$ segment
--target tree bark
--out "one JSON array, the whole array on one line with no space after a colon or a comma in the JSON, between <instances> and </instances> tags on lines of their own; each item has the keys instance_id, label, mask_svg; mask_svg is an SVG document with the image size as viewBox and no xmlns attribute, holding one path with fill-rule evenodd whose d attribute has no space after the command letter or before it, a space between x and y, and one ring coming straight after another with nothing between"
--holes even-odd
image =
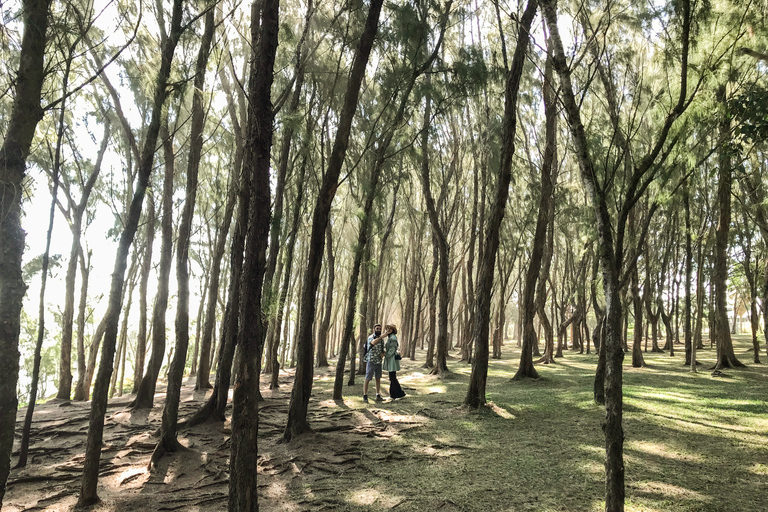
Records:
<instances>
[{"instance_id":1,"label":"tree bark","mask_svg":"<svg viewBox=\"0 0 768 512\"><path fill-rule=\"evenodd\" d=\"M728 241L731 219L731 194L732 174L731 149L728 142L730 135L730 119L723 115L720 124L720 147L717 196L718 202L718 221L716 229L713 280L715 299L717 357L715 369L743 367L746 366L736 358L730 333L727 311L728 247ZM725 85L721 85L716 94L719 102L725 105L726 97L726 90Z\"/></svg>"},{"instance_id":2,"label":"tree bark","mask_svg":"<svg viewBox=\"0 0 768 512\"><path fill-rule=\"evenodd\" d=\"M140 384L134 400L131 406L134 410L153 407L157 380L161 370L166 348L166 312L168 307L169 283L172 259L173 243L173 224L172 220L173 204L173 194L174 162L173 143L166 126L161 127L163 141L165 172L162 198L161 239L160 261L157 290L152 318L152 351L145 374Z\"/></svg>"},{"instance_id":3,"label":"tree bark","mask_svg":"<svg viewBox=\"0 0 768 512\"><path fill-rule=\"evenodd\" d=\"M686 183L683 190L683 199L685 211L685 288L684 311L684 333L685 366L690 366L692 362L693 335L692 330L692 300L691 293L693 262L692 239L692 229L690 213L690 198L689 185ZM693 369L695 372L695 365L693 365Z\"/></svg>"},{"instance_id":4,"label":"tree bark","mask_svg":"<svg viewBox=\"0 0 768 512\"><path fill-rule=\"evenodd\" d=\"M447 226L441 226L436 205L431 192L430 181L429 136L429 127L431 123L431 96L428 92L425 99L424 120L421 135L421 177L423 193L432 230L432 236L438 250L438 256L434 263L438 268L438 276L437 285L439 309L437 320L437 332L435 361L430 374L442 376L449 372L447 365L448 341L448 298L450 286L449 262L449 249L447 237ZM428 89L431 82L431 75L427 75L426 80Z\"/></svg>"},{"instance_id":5,"label":"tree bark","mask_svg":"<svg viewBox=\"0 0 768 512\"><path fill-rule=\"evenodd\" d=\"M363 78L378 27L378 22L383 0L371 0L366 23L359 42L350 73L343 105L339 118L338 128L328 166L324 175L314 210L309 245L308 263L306 268L301 299L301 310L298 324L297 347L298 365L289 407L288 420L283 436L284 441L289 441L300 434L311 431L307 419L307 410L312 386L313 360L312 332L314 324L316 295L322 262L325 230L329 220L330 209L338 184L339 177L346 153L353 119Z\"/></svg>"},{"instance_id":6,"label":"tree bark","mask_svg":"<svg viewBox=\"0 0 768 512\"><path fill-rule=\"evenodd\" d=\"M88 506L98 501L97 488L99 462L102 446L104 419L106 411L109 380L113 367L121 298L123 289L128 253L138 225L143 201L153 166L154 154L162 119L162 107L168 94L167 83L170 75L172 60L176 45L181 34L182 0L174 0L170 33L161 50L161 65L156 79L151 118L142 150L138 172L136 188L118 247L110 291L107 313L105 317L105 333L101 360L95 386L89 421L89 426L82 482L77 506Z\"/></svg>"},{"instance_id":7,"label":"tree bark","mask_svg":"<svg viewBox=\"0 0 768 512\"><path fill-rule=\"evenodd\" d=\"M251 194L245 252L243 261L241 319L237 338L241 356L234 389L230 465L229 510L244 511L258 510L257 475L257 450L259 382L259 361L266 334L266 325L262 309L262 290L265 275L271 211L269 177L274 115L271 98L274 62L278 44L279 12L279 0L256 1L251 10L252 61L248 87L249 97L248 121L243 174L248 177ZM261 14L257 15L258 4L261 4Z\"/></svg>"},{"instance_id":8,"label":"tree bark","mask_svg":"<svg viewBox=\"0 0 768 512\"><path fill-rule=\"evenodd\" d=\"M519 367L512 380L539 377L532 360L532 350L539 345L539 337L534 329L533 321L537 311L544 312L545 293L547 274L542 275L539 293L539 305L535 299L538 278L543 266L549 267L549 262L542 263L547 247L547 230L554 229L549 223L550 211L554 212L550 205L553 201L552 197L554 185L552 178L555 146L556 116L555 94L551 80L552 76L551 57L546 60L543 88L543 96L545 105L546 141L544 158L541 168L541 186L538 215L530 258L524 284L522 302L523 341ZM545 313L539 317L546 320ZM545 328L550 328L547 320Z\"/></svg>"},{"instance_id":9,"label":"tree bark","mask_svg":"<svg viewBox=\"0 0 768 512\"><path fill-rule=\"evenodd\" d=\"M333 302L333 295L335 275L335 258L333 253L332 238L332 227L329 221L326 231L326 245L328 276L326 292L324 304L325 309L318 334L316 366L319 368L328 366L327 353L327 345L330 326Z\"/></svg>"},{"instance_id":10,"label":"tree bark","mask_svg":"<svg viewBox=\"0 0 768 512\"><path fill-rule=\"evenodd\" d=\"M8 125L0 152L0 375L4 375L0 382L0 508L4 495L9 474L17 410L16 386L19 372L19 352L20 318L23 299L27 287L23 280L21 265L25 242L25 235L21 225L22 182L25 175L26 162L37 125L44 115L40 104L42 87L44 79L44 55L48 28L50 0L23 0L24 33L22 37L18 71L16 78L15 96Z\"/></svg>"},{"instance_id":11,"label":"tree bark","mask_svg":"<svg viewBox=\"0 0 768 512\"><path fill-rule=\"evenodd\" d=\"M148 199L147 212L145 217L146 225L146 230L145 237L146 241L139 288L139 323L137 339L136 353L134 365L134 374L132 394L138 393L140 383L143 377L146 353L146 344L148 335L147 314L148 306L147 302L148 292L148 282L152 267L152 255L154 243L156 215L154 199L150 193Z\"/></svg>"},{"instance_id":12,"label":"tree bark","mask_svg":"<svg viewBox=\"0 0 768 512\"><path fill-rule=\"evenodd\" d=\"M511 68L507 73L505 92L505 107L502 128L501 160L494 198L484 236L484 242L478 277L476 304L475 309L477 318L475 336L475 352L467 395L464 404L476 409L486 404L486 385L489 355L489 340L491 300L495 262L499 244L499 233L509 193L509 187L512 176L512 160L514 155L517 120L517 102L520 80L530 37L530 28L538 7L538 0L529 0L519 24L517 43L513 57Z\"/></svg>"},{"instance_id":13,"label":"tree bark","mask_svg":"<svg viewBox=\"0 0 768 512\"><path fill-rule=\"evenodd\" d=\"M176 269L178 288L178 295L175 324L176 342L174 356L169 368L165 402L162 415L161 438L151 458L151 463L156 461L165 452L175 451L178 445L177 435L178 411L189 342L189 273L188 264L191 230L196 199L200 161L203 143L203 131L205 120L203 108L203 92L205 84L205 75L214 29L214 9L209 9L205 17L203 34L196 64L194 86L185 201L180 221L176 255Z\"/></svg>"}]
</instances>

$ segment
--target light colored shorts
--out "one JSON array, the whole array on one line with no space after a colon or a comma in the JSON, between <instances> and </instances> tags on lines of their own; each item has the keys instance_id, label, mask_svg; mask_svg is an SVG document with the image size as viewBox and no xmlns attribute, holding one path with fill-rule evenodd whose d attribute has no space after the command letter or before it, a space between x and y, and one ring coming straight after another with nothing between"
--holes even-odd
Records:
<instances>
[{"instance_id":1,"label":"light colored shorts","mask_svg":"<svg viewBox=\"0 0 768 512\"><path fill-rule=\"evenodd\" d=\"M374 377L380 379L382 376L382 364L375 364L367 361L366 371L366 375L365 379L369 381L373 379Z\"/></svg>"}]
</instances>

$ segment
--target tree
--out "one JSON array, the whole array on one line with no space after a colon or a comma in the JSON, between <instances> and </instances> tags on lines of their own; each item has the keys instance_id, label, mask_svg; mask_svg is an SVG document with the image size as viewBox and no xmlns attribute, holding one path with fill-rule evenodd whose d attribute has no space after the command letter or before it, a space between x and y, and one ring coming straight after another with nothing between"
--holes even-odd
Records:
<instances>
[{"instance_id":1,"label":"tree","mask_svg":"<svg viewBox=\"0 0 768 512\"><path fill-rule=\"evenodd\" d=\"M102 354L94 390L89 420L89 428L80 494L78 500L78 506L86 506L98 502L97 490L98 474L109 383L109 379L112 373L123 287L128 255L138 224L144 198L153 166L155 149L162 120L162 107L168 95L168 84L174 52L182 31L181 21L183 0L174 0L170 30L161 50L161 64L156 79L152 115L142 150L137 179L136 188L124 229L121 235L111 283L108 308L105 318L105 330Z\"/></svg>"},{"instance_id":2,"label":"tree","mask_svg":"<svg viewBox=\"0 0 768 512\"><path fill-rule=\"evenodd\" d=\"M504 116L502 130L501 160L494 199L489 218L479 272L476 296L476 313L477 317L475 341L475 354L468 391L464 403L471 407L478 408L486 403L485 393L488 367L491 296L496 255L499 244L499 231L504 214L509 193L509 187L512 177L512 161L515 147L514 143L517 124L517 97L530 35L530 29L539 4L537 0L529 0L519 24L517 42L511 65L507 72L505 94Z\"/></svg>"},{"instance_id":3,"label":"tree","mask_svg":"<svg viewBox=\"0 0 768 512\"><path fill-rule=\"evenodd\" d=\"M241 318L238 342L241 353L233 397L233 406L230 468L229 510L241 511L258 510L257 475L257 454L259 358L266 334L266 325L262 312L262 290L266 268L266 254L270 222L269 174L274 114L271 98L274 62L278 44L279 0L266 0L253 3L251 11L251 35L252 43L251 72L248 84L249 99L248 121L243 174L248 178L247 185L252 188L243 264ZM255 319L249 318L255 312Z\"/></svg>"},{"instance_id":4,"label":"tree","mask_svg":"<svg viewBox=\"0 0 768 512\"><path fill-rule=\"evenodd\" d=\"M35 130L44 113L40 104L44 75L44 58L48 29L50 0L23 0L24 31L19 57L19 64L12 110L5 138L0 149L0 248L0 355L0 372L4 377L0 381L0 508L4 496L10 468L11 453L13 445L17 406L16 387L19 371L19 355L18 351L22 302L26 289L21 270L25 236L21 226L21 203L26 164Z\"/></svg>"},{"instance_id":5,"label":"tree","mask_svg":"<svg viewBox=\"0 0 768 512\"><path fill-rule=\"evenodd\" d=\"M353 116L357 107L357 102L364 73L378 28L378 22L383 0L371 0L365 26L359 41L350 72L342 110L340 114L335 140L328 164L313 211L312 227L307 265L304 274L304 286L301 297L301 312L298 324L298 333L296 341L298 363L289 408L288 420L283 436L285 441L311 430L306 418L312 384L313 364L312 330L314 325L316 294L319 281L325 237L331 205L338 186L338 180L347 150Z\"/></svg>"}]
</instances>

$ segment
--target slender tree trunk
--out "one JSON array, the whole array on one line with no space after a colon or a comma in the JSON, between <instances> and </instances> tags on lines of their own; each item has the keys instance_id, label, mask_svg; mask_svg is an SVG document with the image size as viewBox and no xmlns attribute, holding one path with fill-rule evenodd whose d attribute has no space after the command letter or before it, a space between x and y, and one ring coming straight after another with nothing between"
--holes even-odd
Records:
<instances>
[{"instance_id":1,"label":"slender tree trunk","mask_svg":"<svg viewBox=\"0 0 768 512\"><path fill-rule=\"evenodd\" d=\"M335 274L335 258L333 253L332 238L332 227L329 221L326 231L326 245L328 276L324 307L325 307L324 315L321 323L318 335L317 352L317 359L316 364L318 368L328 366L327 353L328 335L330 326L333 302L333 297Z\"/></svg>"},{"instance_id":2,"label":"slender tree trunk","mask_svg":"<svg viewBox=\"0 0 768 512\"><path fill-rule=\"evenodd\" d=\"M78 383L83 380L87 370L87 363L85 353L85 330L88 288L90 272L91 253L89 250L87 261L81 249L78 256L80 261L81 269L81 287L78 311L77 329L78 331L77 340L78 374ZM78 385L75 386L75 400L77 400Z\"/></svg>"},{"instance_id":3,"label":"slender tree trunk","mask_svg":"<svg viewBox=\"0 0 768 512\"><path fill-rule=\"evenodd\" d=\"M728 239L731 220L731 192L732 174L730 149L726 143L730 134L730 119L723 115L720 125L720 131L721 145L720 149L717 196L719 216L716 231L713 280L715 299L717 358L715 369L745 367L735 356L730 333L727 311L728 247ZM721 85L717 92L718 101L725 105L725 86Z\"/></svg>"},{"instance_id":4,"label":"slender tree trunk","mask_svg":"<svg viewBox=\"0 0 768 512\"><path fill-rule=\"evenodd\" d=\"M156 461L165 452L175 451L177 447L178 412L189 341L189 273L188 264L190 237L197 191L198 174L203 143L203 131L205 119L203 108L204 79L214 30L214 9L210 9L205 16L204 30L197 58L194 87L185 202L180 221L176 257L176 269L178 288L178 297L175 322L176 344L174 355L169 368L165 402L162 415L161 438L152 455L150 464Z\"/></svg>"},{"instance_id":5,"label":"slender tree trunk","mask_svg":"<svg viewBox=\"0 0 768 512\"><path fill-rule=\"evenodd\" d=\"M166 312L168 307L169 283L172 259L173 243L173 222L172 224L174 163L173 143L168 133L167 127L163 126L160 131L163 142L165 171L162 200L161 239L160 261L157 290L152 318L152 350L145 374L138 388L132 408L137 409L152 408L154 404L154 398L157 381L162 366L166 345Z\"/></svg>"},{"instance_id":6,"label":"slender tree trunk","mask_svg":"<svg viewBox=\"0 0 768 512\"><path fill-rule=\"evenodd\" d=\"M488 366L491 299L495 261L499 244L499 233L509 193L509 187L512 176L512 163L517 120L517 100L521 75L529 42L531 25L538 7L538 0L530 0L519 22L517 43L510 69L507 73L505 92L505 107L502 128L501 162L493 201L484 238L483 251L479 270L475 311L477 316L475 340L475 353L468 391L463 403L477 409L486 403L486 385Z\"/></svg>"},{"instance_id":7,"label":"slender tree trunk","mask_svg":"<svg viewBox=\"0 0 768 512\"><path fill-rule=\"evenodd\" d=\"M74 400L79 401L87 401L89 398L91 385L95 371L96 360L100 345L106 329L106 318L102 318L95 331L92 337L87 360L86 371L79 375L75 393Z\"/></svg>"},{"instance_id":8,"label":"slender tree trunk","mask_svg":"<svg viewBox=\"0 0 768 512\"><path fill-rule=\"evenodd\" d=\"M38 329L33 358L33 367L30 394L22 432L19 458L16 468L25 467L27 462L31 425L37 397L42 346L45 333L45 296L49 267L50 248L53 229L59 184L61 146L64 132L64 119L66 110L62 104L59 118L57 140L52 173L52 189L48 228L46 236L46 244L42 258L41 285L38 312ZM59 389L61 392L63 382L66 389L71 390L71 321L70 323L70 334L66 350L62 342L60 365L60 384ZM63 81L63 93L66 94L71 63L71 58L67 61ZM77 254L75 250L74 265L70 264L70 268L76 269ZM69 400L69 390L66 395L56 397Z\"/></svg>"},{"instance_id":9,"label":"slender tree trunk","mask_svg":"<svg viewBox=\"0 0 768 512\"><path fill-rule=\"evenodd\" d=\"M76 273L80 249L80 240L82 229L82 217L85 211L91 193L99 174L110 136L110 125L107 119L104 129L104 136L98 153L96 162L83 188L80 201L73 209L71 219L71 231L73 236L65 282L64 310L62 314L61 355L59 370L59 385L57 398L69 400L72 392L71 353L73 330Z\"/></svg>"},{"instance_id":10,"label":"slender tree trunk","mask_svg":"<svg viewBox=\"0 0 768 512\"><path fill-rule=\"evenodd\" d=\"M421 174L422 188L433 235L438 251L438 257L434 263L438 268L438 278L437 285L439 309L437 321L436 357L431 373L435 375L442 376L449 371L447 365L448 341L448 311L449 307L448 298L450 286L449 262L449 248L447 238L447 226L441 226L436 205L431 192L430 182L429 135L429 127L431 123L431 96L428 92L425 99L424 121L421 134ZM426 76L427 88L431 82L431 74Z\"/></svg>"},{"instance_id":11,"label":"slender tree trunk","mask_svg":"<svg viewBox=\"0 0 768 512\"><path fill-rule=\"evenodd\" d=\"M21 43L18 72L15 78L15 95L9 121L0 152L0 373L3 377L0 381L0 508L3 499L9 474L17 410L16 388L19 371L19 352L20 318L23 298L27 288L23 280L21 265L25 242L25 235L21 225L21 203L26 164L36 127L44 115L40 105L42 87L44 79L44 60L50 0L24 0L23 7L24 32Z\"/></svg>"},{"instance_id":12,"label":"slender tree trunk","mask_svg":"<svg viewBox=\"0 0 768 512\"><path fill-rule=\"evenodd\" d=\"M98 502L97 489L99 462L102 446L104 419L106 411L109 380L113 367L119 315L128 253L138 225L143 201L153 166L154 154L162 118L162 107L168 94L167 83L171 70L171 65L176 45L181 34L182 0L174 0L171 27L168 39L164 42L161 54L161 65L157 76L151 118L142 150L135 193L133 197L118 248L111 285L107 313L105 317L105 329L104 344L92 402L81 489L77 505L83 507Z\"/></svg>"},{"instance_id":13,"label":"slender tree trunk","mask_svg":"<svg viewBox=\"0 0 768 512\"><path fill-rule=\"evenodd\" d=\"M340 173L345 157L355 111L362 81L376 34L383 0L371 0L367 20L359 42L350 73L343 105L340 115L336 137L314 210L309 245L309 253L301 299L301 310L298 324L297 353L299 361L289 407L288 419L283 438L286 442L305 432L311 431L307 419L307 411L312 385L313 359L311 338L314 324L316 295L321 267L325 231L328 223L331 205L337 188Z\"/></svg>"},{"instance_id":14,"label":"slender tree trunk","mask_svg":"<svg viewBox=\"0 0 768 512\"><path fill-rule=\"evenodd\" d=\"M148 200L146 218L146 239L145 252L143 260L141 278L139 286L139 322L134 370L134 378L132 394L138 393L140 383L144 374L144 368L146 353L146 345L148 334L147 310L148 284L149 278L152 268L151 264L155 233L155 224L156 220L154 199L150 193Z\"/></svg>"},{"instance_id":15,"label":"slender tree trunk","mask_svg":"<svg viewBox=\"0 0 768 512\"><path fill-rule=\"evenodd\" d=\"M691 366L695 372L695 364L692 366L693 341L692 324L691 326L692 314L692 300L691 293L693 262L692 239L692 228L690 214L690 198L689 185L686 183L683 190L683 197L685 212L685 286L684 319L685 359L684 366Z\"/></svg>"},{"instance_id":16,"label":"slender tree trunk","mask_svg":"<svg viewBox=\"0 0 768 512\"><path fill-rule=\"evenodd\" d=\"M547 247L547 230L554 227L549 225L550 204L553 200L552 196L554 186L552 178L552 172L554 160L556 123L556 106L552 81L551 57L546 62L543 89L546 123L546 143L544 159L541 169L541 188L537 220L528 268L526 272L522 301L523 342L519 367L512 380L520 380L526 378L539 378L538 374L534 367L532 356L533 349L538 348L539 338L534 329L533 321L537 310L544 312L544 291L546 287L546 274L542 275L540 291L541 298L538 306L535 300L535 295L540 272L543 266L549 266L548 262L542 263Z\"/></svg>"}]
</instances>

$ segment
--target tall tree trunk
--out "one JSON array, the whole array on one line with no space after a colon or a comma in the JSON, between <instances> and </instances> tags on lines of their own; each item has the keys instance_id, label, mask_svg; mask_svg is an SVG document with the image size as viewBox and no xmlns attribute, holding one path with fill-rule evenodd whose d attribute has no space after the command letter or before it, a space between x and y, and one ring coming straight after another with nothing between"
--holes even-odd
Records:
<instances>
[{"instance_id":1,"label":"tall tree trunk","mask_svg":"<svg viewBox=\"0 0 768 512\"><path fill-rule=\"evenodd\" d=\"M447 237L447 226L441 226L438 214L438 208L432 196L430 183L429 134L429 128L431 124L431 95L427 93L425 100L424 120L421 133L421 177L423 193L432 230L432 236L438 250L438 257L434 263L438 268L438 278L437 285L439 309L437 321L437 332L435 361L430 374L442 376L449 371L447 365L448 341L448 311L449 307L448 298L450 285L449 262L449 249ZM431 81L431 74L426 77L427 89Z\"/></svg>"},{"instance_id":2,"label":"tall tree trunk","mask_svg":"<svg viewBox=\"0 0 768 512\"><path fill-rule=\"evenodd\" d=\"M168 307L169 283L172 259L173 243L173 224L172 220L173 204L173 194L174 162L173 143L165 124L160 130L163 141L165 171L162 197L161 244L157 292L153 309L152 320L152 350L145 374L138 388L135 399L131 405L133 409L153 408L157 380L161 370L166 348L166 312Z\"/></svg>"},{"instance_id":3,"label":"tall tree trunk","mask_svg":"<svg viewBox=\"0 0 768 512\"><path fill-rule=\"evenodd\" d=\"M236 224L231 243L230 278L227 305L231 305L235 296L239 305L239 277L241 268L244 236L244 227L237 229L247 213L247 204L241 197L242 180L241 175L242 171L244 147L243 135L238 116L236 103L225 71L221 69L219 73L220 82L227 98L229 116L234 127L235 141L235 150L233 170L230 175L230 182L224 216L213 259L211 279L205 324L202 335L201 352L203 354L210 350L215 324L215 313L221 268L221 262L226 251L226 244L235 206L240 202ZM215 388L221 381L218 369L214 387L214 391L205 405L192 417L203 421L215 409L223 412L227 402L233 356L230 356L226 365L223 390ZM223 334L231 332L233 338L236 334L236 328L229 330L230 318L236 326L237 313L233 314L225 308L221 326L220 346L217 355L217 361L221 361L221 357L234 353L234 340ZM195 390L209 388L210 369L211 363L201 357L199 369L196 379ZM240 240L239 252L236 248L235 239ZM224 404L219 404L221 397Z\"/></svg>"},{"instance_id":4,"label":"tall tree trunk","mask_svg":"<svg viewBox=\"0 0 768 512\"><path fill-rule=\"evenodd\" d=\"M519 24L517 42L511 66L507 74L505 93L505 107L502 128L501 160L494 198L483 239L485 241L478 275L477 294L475 310L477 318L475 340L475 355L467 395L463 403L477 409L486 403L486 384L488 367L490 318L494 268L499 244L499 233L509 193L509 187L512 176L512 160L514 155L517 118L517 101L521 75L529 42L531 25L538 7L538 0L529 0Z\"/></svg>"},{"instance_id":5,"label":"tall tree trunk","mask_svg":"<svg viewBox=\"0 0 768 512\"><path fill-rule=\"evenodd\" d=\"M178 297L175 322L176 342L174 356L169 369L165 403L162 414L161 439L152 455L152 462L156 462L163 452L176 450L178 443L176 436L179 405L189 341L189 274L188 263L190 238L198 184L198 174L203 143L203 131L205 119L203 108L203 93L205 82L205 75L214 29L214 9L209 9L205 17L203 34L196 64L194 86L185 201L180 221L176 257L176 269L178 288Z\"/></svg>"},{"instance_id":6,"label":"tall tree trunk","mask_svg":"<svg viewBox=\"0 0 768 512\"><path fill-rule=\"evenodd\" d=\"M556 120L555 101L552 82L551 57L546 62L543 89L546 123L546 143L544 159L541 168L541 188L537 220L528 268L526 272L522 301L523 341L519 367L512 380L520 380L526 378L538 378L539 376L533 365L532 350L538 346L539 338L534 329L533 322L537 309L543 311L543 296L541 300L541 307L537 307L535 295L540 272L547 245L547 230L554 227L548 225L553 189L552 171L554 161ZM547 276L543 274L542 279L541 295L544 294ZM543 264L548 266L548 261Z\"/></svg>"},{"instance_id":7,"label":"tall tree trunk","mask_svg":"<svg viewBox=\"0 0 768 512\"><path fill-rule=\"evenodd\" d=\"M730 136L730 119L724 115L720 122L720 147L717 196L718 202L718 221L716 230L714 260L714 270L712 279L714 287L715 301L717 357L715 369L743 367L745 366L736 358L729 329L727 295L728 263L728 239L731 220L731 200L732 166L731 149L727 142ZM726 100L726 85L721 85L717 91L717 100L724 105Z\"/></svg>"},{"instance_id":8,"label":"tall tree trunk","mask_svg":"<svg viewBox=\"0 0 768 512\"><path fill-rule=\"evenodd\" d=\"M689 367L692 363L693 334L692 331L692 298L691 293L693 262L692 239L692 229L690 213L690 198L689 185L686 183L683 190L683 199L685 211L685 285L684 320L685 360L684 365ZM692 369L695 371L695 364Z\"/></svg>"},{"instance_id":9,"label":"tall tree trunk","mask_svg":"<svg viewBox=\"0 0 768 512\"><path fill-rule=\"evenodd\" d=\"M49 221L44 252L42 258L41 283L38 312L38 329L33 358L33 367L30 394L23 427L19 458L16 468L25 467L27 462L31 425L37 398L42 346L45 334L45 296L49 267L50 248L56 210L61 160L61 148L64 132L64 122L66 111L64 101L61 106L58 125L56 146L52 172L51 202L49 212ZM63 383L68 391L66 396L56 396L69 401L72 380L71 367L71 321L70 324L70 334L66 348L62 340L60 364L60 381L59 392ZM65 69L62 88L63 94L67 94L72 52L71 50ZM74 265L70 263L69 267L76 269L77 254L75 250Z\"/></svg>"},{"instance_id":10,"label":"tall tree trunk","mask_svg":"<svg viewBox=\"0 0 768 512\"><path fill-rule=\"evenodd\" d=\"M91 409L82 482L77 506L88 506L98 501L97 488L99 462L102 446L104 419L106 411L109 380L113 367L121 300L128 255L138 225L143 201L153 166L154 154L162 119L162 107L168 94L167 83L170 75L173 56L177 42L182 32L181 23L183 0L174 0L170 33L161 50L161 65L157 76L151 118L142 150L138 172L136 188L118 247L111 285L107 312L105 316L105 333L101 360L97 377Z\"/></svg>"},{"instance_id":11,"label":"tall tree trunk","mask_svg":"<svg viewBox=\"0 0 768 512\"><path fill-rule=\"evenodd\" d=\"M142 264L141 277L139 288L139 321L136 352L134 367L134 374L132 394L138 393L140 383L144 374L144 368L146 353L146 345L148 334L147 312L148 308L147 300L148 294L148 282L152 267L152 256L154 244L156 215L153 195L149 193L146 217L145 252Z\"/></svg>"},{"instance_id":12,"label":"tall tree trunk","mask_svg":"<svg viewBox=\"0 0 768 512\"><path fill-rule=\"evenodd\" d=\"M329 221L326 231L326 244L328 276L324 306L325 310L318 334L317 351L317 359L316 364L318 368L328 366L327 353L327 345L330 326L333 302L333 297L335 274L335 258L333 253L332 238L332 227Z\"/></svg>"},{"instance_id":13,"label":"tall tree trunk","mask_svg":"<svg viewBox=\"0 0 768 512\"><path fill-rule=\"evenodd\" d=\"M90 272L91 252L88 253L87 259L80 248L79 256L81 271L81 283L80 298L78 308L77 330L78 330L77 340L78 384L75 388L75 395L74 399L77 400L77 395L79 387L79 382L84 379L87 369L87 363L85 355L85 332L86 316L88 288Z\"/></svg>"},{"instance_id":14,"label":"tall tree trunk","mask_svg":"<svg viewBox=\"0 0 768 512\"><path fill-rule=\"evenodd\" d=\"M294 261L294 253L298 235L305 184L305 177L308 164L308 152L305 148L296 185L297 189L296 198L293 205L291 228L289 234L289 239L286 250L286 261L283 272L282 287L279 293L277 308L277 316L275 322L275 327L270 336L267 358L272 361L272 371L270 383L270 389L276 389L279 385L278 381L280 365L278 361L278 348L280 344L280 330L284 316L285 306L288 295ZM313 124L311 112L307 117L307 136L311 138Z\"/></svg>"},{"instance_id":15,"label":"tall tree trunk","mask_svg":"<svg viewBox=\"0 0 768 512\"><path fill-rule=\"evenodd\" d=\"M252 8L251 28L252 48L251 73L248 86L249 96L248 122L244 162L244 172L251 190L248 225L243 264L241 318L238 334L238 345L241 352L233 397L233 405L230 468L229 509L241 511L258 510L257 477L257 442L260 357L266 334L266 324L262 310L262 292L267 260L266 254L270 224L270 196L269 175L274 115L271 99L274 63L278 42L279 14L279 0L256 1ZM260 17L257 13L258 4L262 4Z\"/></svg>"},{"instance_id":16,"label":"tall tree trunk","mask_svg":"<svg viewBox=\"0 0 768 512\"><path fill-rule=\"evenodd\" d=\"M357 105L360 88L378 27L378 22L383 0L371 0L365 27L360 38L350 73L342 109L339 118L338 129L326 171L324 175L314 210L309 245L308 263L306 268L301 299L301 310L298 325L297 347L298 365L289 407L288 419L283 437L286 442L302 433L311 431L307 419L307 410L312 386L313 360L312 332L314 324L316 295L321 267L325 232L329 219L331 205L337 188L340 173L345 157L351 130L352 121Z\"/></svg>"},{"instance_id":17,"label":"tall tree trunk","mask_svg":"<svg viewBox=\"0 0 768 512\"><path fill-rule=\"evenodd\" d=\"M50 0L24 0L23 7L24 32L19 55L19 66L15 81L15 94L10 118L0 152L0 373L3 377L0 381L0 508L6 489L6 484L10 471L10 464L17 410L16 386L19 372L19 352L20 318L23 298L27 288L23 280L21 265L25 242L25 235L21 225L21 204L26 162L37 124L44 117L40 104L42 87L44 79L44 60Z\"/></svg>"}]
</instances>

